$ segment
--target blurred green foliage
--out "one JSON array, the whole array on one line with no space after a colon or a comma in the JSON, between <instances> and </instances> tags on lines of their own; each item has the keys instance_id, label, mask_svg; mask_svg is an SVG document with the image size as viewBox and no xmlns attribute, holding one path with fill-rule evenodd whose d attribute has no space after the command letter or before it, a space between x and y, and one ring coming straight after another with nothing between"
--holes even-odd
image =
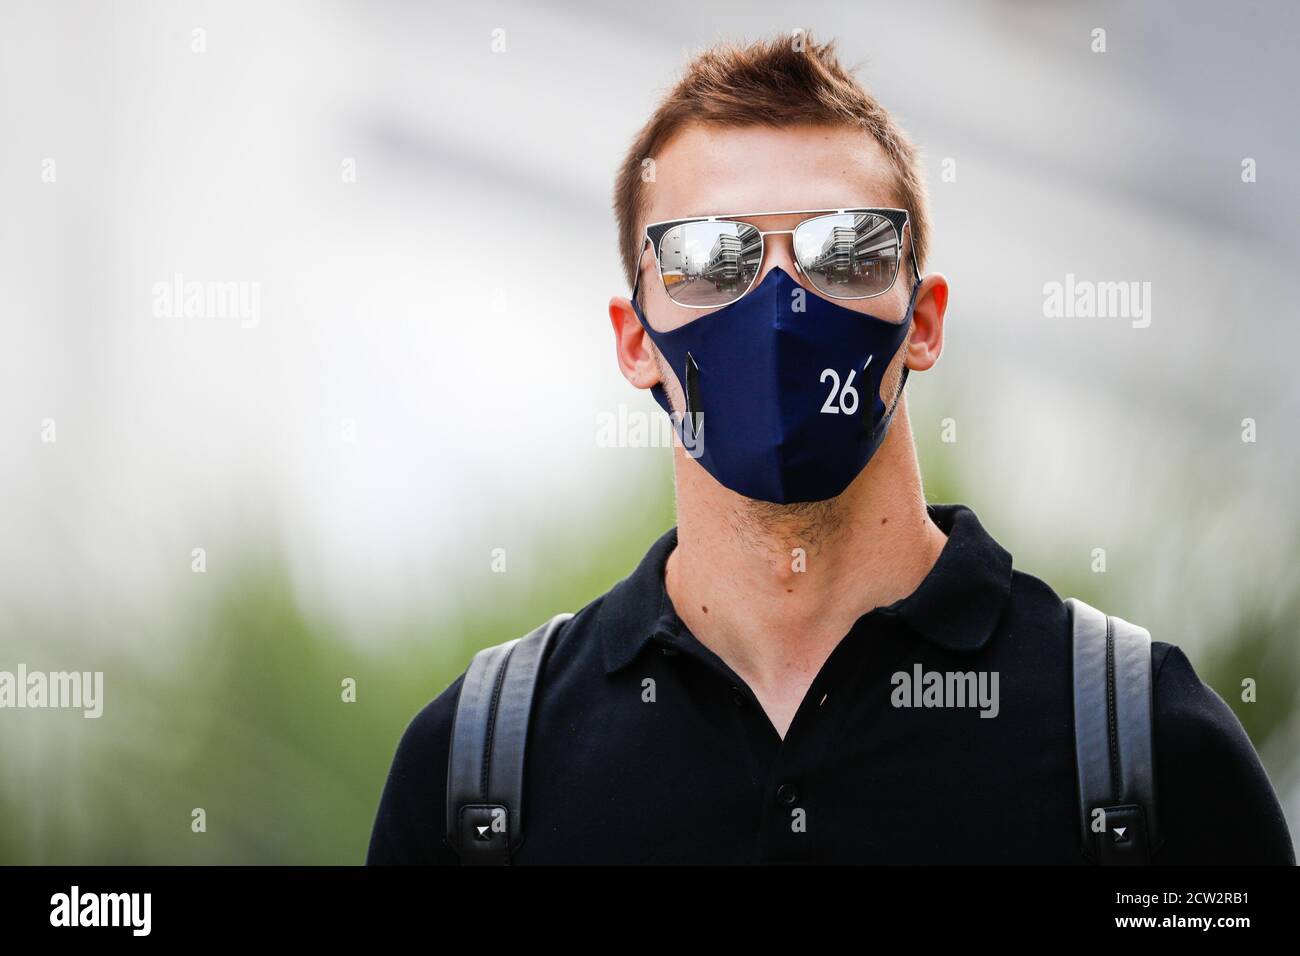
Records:
<instances>
[{"instance_id":1,"label":"blurred green foliage","mask_svg":"<svg viewBox=\"0 0 1300 956\"><path fill-rule=\"evenodd\" d=\"M259 549L229 563L241 569L211 602L198 599L184 609L184 650L167 663L141 660L107 642L76 648L53 636L27 657L29 669L104 670L106 707L102 718L86 720L79 711L8 711L0 725L0 745L11 759L0 790L0 862L8 864L352 864L364 862L370 829L395 746L410 719L460 674L475 649L519 635L559 609L577 610L631 571L650 543L674 522L670 481L660 474L658 497L637 496L616 523L592 513L590 528L609 527L610 533L575 534L569 526L545 529L535 544L549 570L530 593L501 595L512 575L488 575L476 593L462 593L458 611L362 645L313 620L295 603L285 563L272 549ZM356 679L357 702L342 702L343 679ZM192 809L206 812L206 833L191 832ZM14 761L27 733L31 752Z\"/></svg>"}]
</instances>

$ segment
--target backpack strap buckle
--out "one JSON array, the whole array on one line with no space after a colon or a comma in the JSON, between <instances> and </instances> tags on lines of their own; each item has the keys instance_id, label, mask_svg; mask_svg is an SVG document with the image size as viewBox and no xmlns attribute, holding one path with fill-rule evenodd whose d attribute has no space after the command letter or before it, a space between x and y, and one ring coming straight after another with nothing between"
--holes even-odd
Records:
<instances>
[{"instance_id":1,"label":"backpack strap buckle","mask_svg":"<svg viewBox=\"0 0 1300 956\"><path fill-rule=\"evenodd\" d=\"M509 862L510 851L509 810L502 804L467 804L459 807L459 819L460 831L459 848L463 864L503 865Z\"/></svg>"},{"instance_id":2,"label":"backpack strap buckle","mask_svg":"<svg viewBox=\"0 0 1300 956\"><path fill-rule=\"evenodd\" d=\"M1101 865L1150 865L1149 838L1144 808L1135 804L1103 807L1101 819L1104 830L1093 832L1093 849L1097 863Z\"/></svg>"}]
</instances>

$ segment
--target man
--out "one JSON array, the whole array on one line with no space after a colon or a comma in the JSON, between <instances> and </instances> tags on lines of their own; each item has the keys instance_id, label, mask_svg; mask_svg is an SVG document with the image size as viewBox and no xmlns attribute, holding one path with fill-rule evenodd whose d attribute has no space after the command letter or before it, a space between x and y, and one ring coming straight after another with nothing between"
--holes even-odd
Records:
<instances>
[{"instance_id":1,"label":"man","mask_svg":"<svg viewBox=\"0 0 1300 956\"><path fill-rule=\"evenodd\" d=\"M907 372L929 370L941 354L948 285L940 274L923 272L929 234L925 188L913 148L885 110L838 64L832 47L803 38L713 49L696 58L639 135L619 172L616 197L622 255L633 299L614 297L609 306L620 370L673 414L678 518L629 577L582 609L551 640L539 680L528 741L524 836L515 863L1081 863L1071 696L1071 635L1066 605L1045 583L1020 571L967 507L926 505L903 392ZM1239 721L1175 645L1151 643L1155 764L1161 828L1154 863L1294 863L1291 840L1275 794ZM374 826L369 863L458 863L444 836L449 739L464 674L413 719L397 750ZM973 675L966 700L923 701L919 686L929 673Z\"/></svg>"}]
</instances>

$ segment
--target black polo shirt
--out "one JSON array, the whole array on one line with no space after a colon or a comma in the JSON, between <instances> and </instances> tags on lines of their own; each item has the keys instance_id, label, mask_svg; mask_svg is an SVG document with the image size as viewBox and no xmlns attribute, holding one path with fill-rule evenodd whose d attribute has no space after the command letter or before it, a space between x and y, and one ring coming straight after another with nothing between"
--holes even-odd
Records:
<instances>
[{"instance_id":1,"label":"black polo shirt","mask_svg":"<svg viewBox=\"0 0 1300 956\"><path fill-rule=\"evenodd\" d=\"M743 679L686 629L667 595L662 572L676 540L675 527L658 538L634 572L581 610L553 640L538 686L527 754L525 839L514 861L519 864L988 863L1081 864L1071 691L1071 644L1066 606L1045 582L1013 568L1011 558L964 505L933 505L929 514L949 538L934 567L911 596L861 616L826 660L782 739ZM1241 724L1224 701L1201 681L1179 647L1153 639L1155 784L1164 839L1154 863L1295 863L1293 847L1277 798ZM372 831L367 863L456 864L459 857L443 842L449 736L463 674L412 719L397 748ZM903 707L902 673L914 676L928 672L997 672L997 706L954 707Z\"/></svg>"}]
</instances>

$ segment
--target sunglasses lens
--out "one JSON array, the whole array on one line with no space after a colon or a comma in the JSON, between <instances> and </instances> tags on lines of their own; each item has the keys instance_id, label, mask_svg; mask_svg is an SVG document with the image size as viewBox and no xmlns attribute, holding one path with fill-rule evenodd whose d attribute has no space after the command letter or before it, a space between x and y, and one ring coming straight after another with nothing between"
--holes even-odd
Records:
<instances>
[{"instance_id":1,"label":"sunglasses lens","mask_svg":"<svg viewBox=\"0 0 1300 956\"><path fill-rule=\"evenodd\" d=\"M795 252L801 267L818 290L827 296L841 298L862 298L880 294L891 288L898 270L901 240L892 222L881 216L869 213L844 213L818 217L801 223L793 235Z\"/></svg>"},{"instance_id":2,"label":"sunglasses lens","mask_svg":"<svg viewBox=\"0 0 1300 956\"><path fill-rule=\"evenodd\" d=\"M741 222L696 222L675 226L664 234L660 243L659 265L668 296L680 304L698 307L713 307L725 305L739 298L751 285L760 267L762 255L762 239L757 227Z\"/></svg>"}]
</instances>

